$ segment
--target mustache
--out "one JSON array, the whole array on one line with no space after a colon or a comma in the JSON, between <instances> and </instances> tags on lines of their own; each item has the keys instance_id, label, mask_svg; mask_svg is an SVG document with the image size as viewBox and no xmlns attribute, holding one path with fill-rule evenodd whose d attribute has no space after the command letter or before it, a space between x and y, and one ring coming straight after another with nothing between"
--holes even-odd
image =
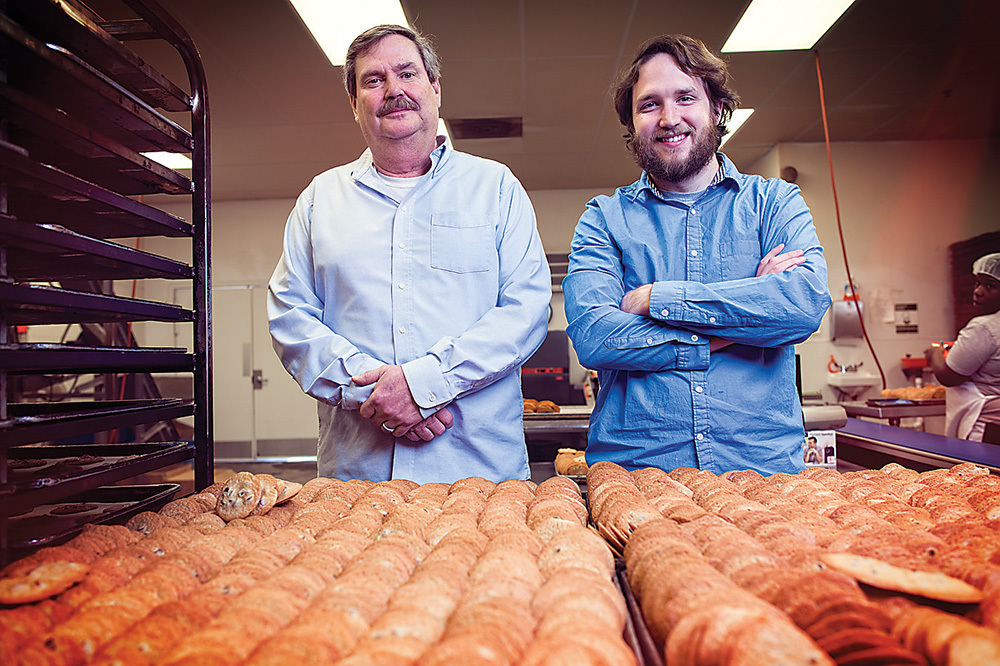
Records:
<instances>
[{"instance_id":1,"label":"mustache","mask_svg":"<svg viewBox=\"0 0 1000 666\"><path fill-rule=\"evenodd\" d=\"M420 108L416 103L404 97L395 97L388 100L377 110L376 115L380 117L397 110L410 110L415 111Z\"/></svg>"}]
</instances>

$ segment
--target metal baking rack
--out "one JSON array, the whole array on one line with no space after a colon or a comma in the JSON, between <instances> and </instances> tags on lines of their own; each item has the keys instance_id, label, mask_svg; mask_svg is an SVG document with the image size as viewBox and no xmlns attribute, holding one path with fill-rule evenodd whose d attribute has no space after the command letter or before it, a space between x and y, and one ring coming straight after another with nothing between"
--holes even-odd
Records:
<instances>
[{"instance_id":1,"label":"metal baking rack","mask_svg":"<svg viewBox=\"0 0 1000 666\"><path fill-rule=\"evenodd\" d=\"M24 514L42 506L79 505L82 498L113 498L112 507L87 520L120 521L138 510L167 502L180 486L110 486L172 464L194 461L196 487L207 487L213 475L210 319L210 164L207 92L202 61L188 33L154 0L120 0L110 11L129 18L106 21L80 0L6 0L0 7L0 564L30 548L69 538L83 526L56 510L25 521ZM183 62L189 79L177 85L140 57L128 42L155 39L170 45ZM170 280L192 293L191 302L184 304L115 293L115 281ZM192 342L183 347L139 347L130 324L166 321ZM190 241L189 258L182 260L137 249L141 244L114 240L166 236ZM152 151L190 154L194 166L189 173L167 168L143 154ZM156 375L189 377L191 390L183 395L160 394ZM190 205L190 216L172 215L143 200L146 195ZM67 464L81 455L87 449L87 465ZM63 339L52 340L52 325L63 331ZM23 464L39 458L44 465Z\"/></svg>"},{"instance_id":2,"label":"metal baking rack","mask_svg":"<svg viewBox=\"0 0 1000 666\"><path fill-rule=\"evenodd\" d=\"M184 220L49 165L32 160L25 149L5 141L0 136L0 177L10 192L7 212L18 218L38 224L53 224L96 238L119 238L149 236L187 237L194 233L192 225Z\"/></svg>"},{"instance_id":3,"label":"metal baking rack","mask_svg":"<svg viewBox=\"0 0 1000 666\"><path fill-rule=\"evenodd\" d=\"M86 524L123 523L141 511L156 511L169 502L180 488L179 484L147 484L149 485L96 487L77 494L72 503L40 503L24 514L9 519L16 527L14 531L17 536L10 543L8 549L16 558L44 546L56 545L67 541L80 532Z\"/></svg>"}]
</instances>

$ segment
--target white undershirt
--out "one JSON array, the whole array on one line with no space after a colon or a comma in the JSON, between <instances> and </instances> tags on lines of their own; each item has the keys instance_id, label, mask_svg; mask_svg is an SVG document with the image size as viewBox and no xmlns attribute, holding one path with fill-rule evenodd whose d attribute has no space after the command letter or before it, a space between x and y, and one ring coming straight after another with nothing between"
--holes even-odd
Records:
<instances>
[{"instance_id":1,"label":"white undershirt","mask_svg":"<svg viewBox=\"0 0 1000 666\"><path fill-rule=\"evenodd\" d=\"M382 173L376 169L376 173L380 180L395 193L400 201L428 174L417 177L393 177Z\"/></svg>"}]
</instances>

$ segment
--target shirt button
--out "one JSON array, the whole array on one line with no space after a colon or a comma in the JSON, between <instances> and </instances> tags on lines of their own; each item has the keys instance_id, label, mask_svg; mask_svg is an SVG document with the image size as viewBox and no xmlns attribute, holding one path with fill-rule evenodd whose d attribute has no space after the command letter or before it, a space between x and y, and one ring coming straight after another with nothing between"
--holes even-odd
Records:
<instances>
[{"instance_id":1,"label":"shirt button","mask_svg":"<svg viewBox=\"0 0 1000 666\"><path fill-rule=\"evenodd\" d=\"M716 321L716 317L713 316L709 318L709 322L711 323L715 323Z\"/></svg>"},{"instance_id":2,"label":"shirt button","mask_svg":"<svg viewBox=\"0 0 1000 666\"><path fill-rule=\"evenodd\" d=\"M697 386L695 389L696 392L700 394L704 392L704 390L702 386Z\"/></svg>"},{"instance_id":3,"label":"shirt button","mask_svg":"<svg viewBox=\"0 0 1000 666\"><path fill-rule=\"evenodd\" d=\"M699 336L695 334L694 333L691 337L691 339L693 342L697 342L699 340Z\"/></svg>"},{"instance_id":4,"label":"shirt button","mask_svg":"<svg viewBox=\"0 0 1000 666\"><path fill-rule=\"evenodd\" d=\"M696 438L698 441L702 441L704 440L704 436L702 433L698 433L700 434L697 434Z\"/></svg>"},{"instance_id":5,"label":"shirt button","mask_svg":"<svg viewBox=\"0 0 1000 666\"><path fill-rule=\"evenodd\" d=\"M398 283L397 287L400 289L405 289L405 283Z\"/></svg>"},{"instance_id":6,"label":"shirt button","mask_svg":"<svg viewBox=\"0 0 1000 666\"><path fill-rule=\"evenodd\" d=\"M398 246L401 250L402 249L406 247L404 242L403 244L402 242L398 244Z\"/></svg>"},{"instance_id":7,"label":"shirt button","mask_svg":"<svg viewBox=\"0 0 1000 666\"><path fill-rule=\"evenodd\" d=\"M432 392L430 392L429 391L428 396L431 400L435 400L436 399L436 395Z\"/></svg>"},{"instance_id":8,"label":"shirt button","mask_svg":"<svg viewBox=\"0 0 1000 666\"><path fill-rule=\"evenodd\" d=\"M648 345L652 345L653 343L653 339L651 338L647 338L646 340L646 344Z\"/></svg>"},{"instance_id":9,"label":"shirt button","mask_svg":"<svg viewBox=\"0 0 1000 666\"><path fill-rule=\"evenodd\" d=\"M696 257L698 255L698 251L696 250L692 250L690 253L692 257Z\"/></svg>"},{"instance_id":10,"label":"shirt button","mask_svg":"<svg viewBox=\"0 0 1000 666\"><path fill-rule=\"evenodd\" d=\"M661 310L661 314L663 317L667 317L669 314L669 310L666 308L665 308Z\"/></svg>"},{"instance_id":11,"label":"shirt button","mask_svg":"<svg viewBox=\"0 0 1000 666\"><path fill-rule=\"evenodd\" d=\"M404 326L400 326L398 329L399 333L401 333L401 334L406 332L406 327Z\"/></svg>"}]
</instances>

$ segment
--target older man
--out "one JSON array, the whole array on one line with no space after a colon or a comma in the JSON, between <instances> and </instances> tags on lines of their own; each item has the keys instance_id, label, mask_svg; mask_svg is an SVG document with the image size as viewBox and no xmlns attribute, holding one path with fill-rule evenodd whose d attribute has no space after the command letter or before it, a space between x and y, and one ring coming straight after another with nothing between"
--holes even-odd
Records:
<instances>
[{"instance_id":1,"label":"older man","mask_svg":"<svg viewBox=\"0 0 1000 666\"><path fill-rule=\"evenodd\" d=\"M699 41L685 36L663 36L646 42L616 86L615 105L626 134L626 143L643 172L636 183L590 201L575 231L564 292L569 334L584 366L600 371L600 388L589 430L587 461L610 460L630 468L694 466L715 472L751 468L767 473L803 470L803 422L795 384L794 344L814 333L830 303L824 258L808 208L795 186L780 180L741 174L718 149L738 97L728 84L726 65Z\"/></svg>"},{"instance_id":2,"label":"older man","mask_svg":"<svg viewBox=\"0 0 1000 666\"><path fill-rule=\"evenodd\" d=\"M479 475L496 481L529 476L523 432L519 368L544 339L551 291L549 273L529 198L513 174L504 165L455 151L437 132L441 90L438 58L426 39L407 27L383 25L364 32L350 46L343 74L351 105L369 148L356 161L319 174L299 197L286 225L283 253L269 284L268 314L274 346L288 372L319 402L318 472L324 476L378 480L403 477L423 484Z\"/></svg>"}]
</instances>

